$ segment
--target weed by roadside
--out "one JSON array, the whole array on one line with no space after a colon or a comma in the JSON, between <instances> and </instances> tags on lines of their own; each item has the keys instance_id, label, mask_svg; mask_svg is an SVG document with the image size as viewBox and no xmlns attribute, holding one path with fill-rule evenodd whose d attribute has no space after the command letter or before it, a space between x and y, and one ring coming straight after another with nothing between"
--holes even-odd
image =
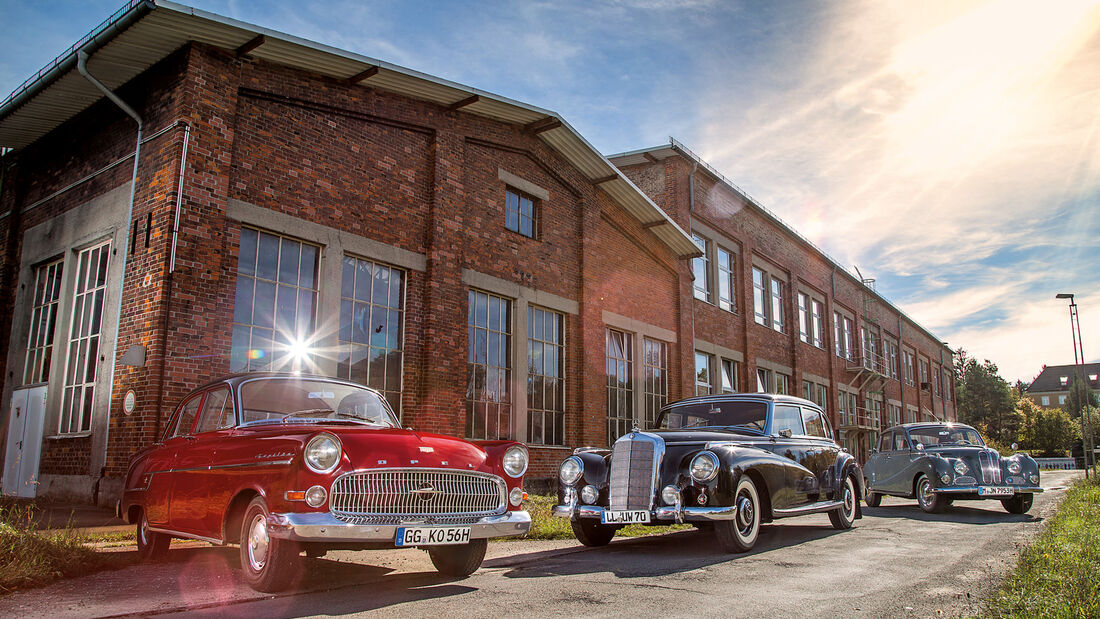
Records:
<instances>
[{"instance_id":1,"label":"weed by roadside","mask_svg":"<svg viewBox=\"0 0 1100 619\"><path fill-rule=\"evenodd\" d=\"M1100 617L1100 488L1094 480L1077 482L1070 488L1057 513L1046 524L1045 529L1030 547L1021 554L1016 569L1006 580L997 594L987 601L984 615L994 617Z\"/></svg>"},{"instance_id":2,"label":"weed by roadside","mask_svg":"<svg viewBox=\"0 0 1100 619\"><path fill-rule=\"evenodd\" d=\"M552 509L558 497L549 495L530 495L524 505L532 518L532 526L530 531L524 538L529 539L551 540L556 539L575 539L569 520L552 516ZM616 537L632 537L675 530L690 529L691 525L660 526L630 525L621 529L616 533Z\"/></svg>"}]
</instances>

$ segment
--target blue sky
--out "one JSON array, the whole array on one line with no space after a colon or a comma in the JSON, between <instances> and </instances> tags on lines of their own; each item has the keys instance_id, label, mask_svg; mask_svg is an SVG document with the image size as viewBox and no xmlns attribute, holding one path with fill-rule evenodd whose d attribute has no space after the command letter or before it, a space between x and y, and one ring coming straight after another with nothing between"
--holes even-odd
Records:
<instances>
[{"instance_id":1,"label":"blue sky","mask_svg":"<svg viewBox=\"0 0 1100 619\"><path fill-rule=\"evenodd\" d=\"M1066 302L1053 299L1057 292L1077 293L1086 358L1100 361L1100 0L1061 0L1052 4L1025 0L947 1L722 2L715 0L656 0L489 2L344 1L249 2L192 0L192 6L375 57L559 112L605 155L660 144L675 136L844 265L876 279L877 290L948 343L999 364L1005 378L1030 380L1044 365L1073 363ZM0 92L7 93L121 6L122 1L1 2Z\"/></svg>"}]
</instances>

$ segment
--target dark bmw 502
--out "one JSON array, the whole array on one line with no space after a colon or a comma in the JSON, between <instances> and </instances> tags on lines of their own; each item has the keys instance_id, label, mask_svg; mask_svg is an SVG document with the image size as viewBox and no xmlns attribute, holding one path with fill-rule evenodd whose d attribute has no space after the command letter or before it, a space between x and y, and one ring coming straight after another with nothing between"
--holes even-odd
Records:
<instances>
[{"instance_id":1,"label":"dark bmw 502","mask_svg":"<svg viewBox=\"0 0 1100 619\"><path fill-rule=\"evenodd\" d=\"M1034 493L1042 492L1038 465L1029 455L1019 453L1003 458L998 451L987 446L978 432L970 426L956 423L913 423L892 427L882 432L878 450L874 452L864 468L867 505L877 508L883 495L915 498L924 512L939 513L955 500L999 500L1009 513L1025 514L1032 506Z\"/></svg>"},{"instance_id":2,"label":"dark bmw 502","mask_svg":"<svg viewBox=\"0 0 1100 619\"><path fill-rule=\"evenodd\" d=\"M690 398L668 405L658 413L654 430L635 430L619 438L611 448L581 448L563 462L559 471L559 504L553 509L556 516L569 518L575 535L584 545L597 546L609 543L619 528L631 523L666 524L689 522L703 526L712 525L718 541L727 552L749 551L757 541L760 525L779 518L827 511L834 527L847 530L859 517L862 475L857 461L834 441L828 419L816 404L795 397L765 394L727 394Z\"/></svg>"}]
</instances>

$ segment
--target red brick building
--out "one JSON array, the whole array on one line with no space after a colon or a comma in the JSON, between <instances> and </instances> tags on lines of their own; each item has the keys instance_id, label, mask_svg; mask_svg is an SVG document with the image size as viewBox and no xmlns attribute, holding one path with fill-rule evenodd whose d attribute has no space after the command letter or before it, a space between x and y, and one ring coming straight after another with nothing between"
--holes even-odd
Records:
<instances>
[{"instance_id":1,"label":"red brick building","mask_svg":"<svg viewBox=\"0 0 1100 619\"><path fill-rule=\"evenodd\" d=\"M695 361L711 354L710 388L720 388L722 361L738 362L732 388L753 391L756 372L766 370L766 387L800 394L805 380L852 442L855 429L875 430L860 408L871 389L863 379L885 368L852 371L856 362L830 354L833 311L873 330L868 342L882 347L891 335L928 364L928 390L887 379L880 401L895 399L918 414L953 417L952 403L931 393L937 366L950 367L950 351L721 178L678 145L622 156L613 165L554 113L423 74L178 5L134 1L0 103L0 145L11 149L0 162L0 287L8 293L0 314L5 440L4 492L112 502L131 454L154 441L181 395L210 378L232 371L287 369L347 377L382 390L408 426L477 438L515 437L531 444L533 478L547 478L574 445L602 443L650 417L660 405L703 389ZM737 252L734 312L694 298L692 273L702 253L716 283L719 247ZM752 323L751 265L759 264L792 292L779 297L787 325L778 331ZM797 303L800 290L822 303L819 346L799 343ZM839 408L835 396L843 390L857 398ZM701 253L688 230L709 239ZM746 207L730 218L723 209L736 203ZM108 100L96 80L120 99Z\"/></svg>"}]
</instances>

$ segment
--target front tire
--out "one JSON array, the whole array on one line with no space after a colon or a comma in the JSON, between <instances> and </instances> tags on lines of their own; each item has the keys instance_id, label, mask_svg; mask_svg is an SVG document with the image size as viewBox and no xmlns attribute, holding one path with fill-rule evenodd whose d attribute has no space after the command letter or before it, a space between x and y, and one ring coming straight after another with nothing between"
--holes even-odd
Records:
<instances>
[{"instance_id":1,"label":"front tire","mask_svg":"<svg viewBox=\"0 0 1100 619\"><path fill-rule=\"evenodd\" d=\"M866 504L870 507L879 507L882 499L882 495L878 493L868 491L865 497Z\"/></svg>"},{"instance_id":2,"label":"front tire","mask_svg":"<svg viewBox=\"0 0 1100 619\"><path fill-rule=\"evenodd\" d=\"M1024 514L1029 511L1033 504L1034 496L1031 494L1018 494L1010 499L1002 499L1001 502L1006 511L1013 514Z\"/></svg>"},{"instance_id":3,"label":"front tire","mask_svg":"<svg viewBox=\"0 0 1100 619\"><path fill-rule=\"evenodd\" d=\"M487 548L487 539L474 539L468 543L460 545L434 546L427 548L431 560L437 571L447 576L460 577L468 576L477 570L482 564Z\"/></svg>"},{"instance_id":4,"label":"front tire","mask_svg":"<svg viewBox=\"0 0 1100 619\"><path fill-rule=\"evenodd\" d=\"M947 498L934 492L931 481L926 475L922 474L918 479L915 485L915 490L916 498L921 509L927 513L935 514L940 513L947 507Z\"/></svg>"},{"instance_id":5,"label":"front tire","mask_svg":"<svg viewBox=\"0 0 1100 619\"><path fill-rule=\"evenodd\" d=\"M829 512L829 517L834 528L843 530L852 528L855 519L857 498L854 478L850 475L845 478L841 496L842 506L839 508Z\"/></svg>"},{"instance_id":6,"label":"front tire","mask_svg":"<svg viewBox=\"0 0 1100 619\"><path fill-rule=\"evenodd\" d=\"M299 546L291 541L270 537L267 526L268 510L263 497L255 497L245 511L240 538L240 559L245 582L254 589L263 592L275 592L287 589L300 578L302 565Z\"/></svg>"},{"instance_id":7,"label":"front tire","mask_svg":"<svg viewBox=\"0 0 1100 619\"><path fill-rule=\"evenodd\" d=\"M616 530L614 526L606 525L590 520L583 520L577 519L571 521L571 527L576 537L583 545L591 547L598 547L607 545L614 537Z\"/></svg>"},{"instance_id":8,"label":"front tire","mask_svg":"<svg viewBox=\"0 0 1100 619\"><path fill-rule=\"evenodd\" d=\"M714 528L717 540L726 552L745 552L752 549L758 539L761 520L759 496L754 482L747 475L743 475L739 480L734 493L735 514L733 519L716 521Z\"/></svg>"},{"instance_id":9,"label":"front tire","mask_svg":"<svg viewBox=\"0 0 1100 619\"><path fill-rule=\"evenodd\" d=\"M139 559L142 561L155 561L163 558L169 547L171 537L165 534L156 532L149 530L148 520L145 511L142 510L141 517L136 526L136 536Z\"/></svg>"}]
</instances>

